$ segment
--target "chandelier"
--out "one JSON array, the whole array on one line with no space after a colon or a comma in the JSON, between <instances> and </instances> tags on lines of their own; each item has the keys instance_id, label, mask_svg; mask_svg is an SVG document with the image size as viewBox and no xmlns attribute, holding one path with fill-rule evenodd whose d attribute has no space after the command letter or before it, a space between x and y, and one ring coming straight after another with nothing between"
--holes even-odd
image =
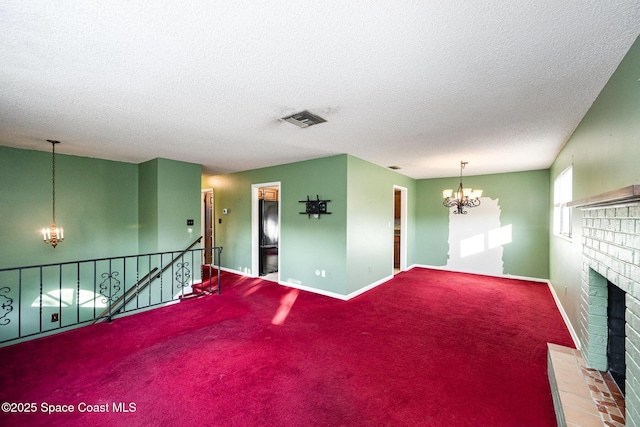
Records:
<instances>
[{"instance_id":1,"label":"chandelier","mask_svg":"<svg viewBox=\"0 0 640 427\"><path fill-rule=\"evenodd\" d=\"M64 240L64 229L56 226L55 217L55 145L60 141L46 140L52 144L52 214L52 224L50 228L43 228L42 231L44 242L46 244L51 244L55 248L58 244Z\"/></svg>"},{"instance_id":2,"label":"chandelier","mask_svg":"<svg viewBox=\"0 0 640 427\"><path fill-rule=\"evenodd\" d=\"M462 172L464 168L468 163L461 161L460 166L460 183L456 192L454 193L452 189L443 190L442 194L444 199L443 204L446 208L456 207L454 214L467 214L465 208L472 208L480 205L480 198L482 194L482 190L474 190L471 188L464 188L462 182Z\"/></svg>"}]
</instances>

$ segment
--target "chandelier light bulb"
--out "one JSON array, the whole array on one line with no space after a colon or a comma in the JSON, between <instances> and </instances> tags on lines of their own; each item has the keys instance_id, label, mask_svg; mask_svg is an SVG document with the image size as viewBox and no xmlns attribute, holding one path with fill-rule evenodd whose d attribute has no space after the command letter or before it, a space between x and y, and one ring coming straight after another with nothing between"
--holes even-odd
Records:
<instances>
[{"instance_id":1,"label":"chandelier light bulb","mask_svg":"<svg viewBox=\"0 0 640 427\"><path fill-rule=\"evenodd\" d=\"M467 214L465 208L472 208L480 205L480 198L482 194L482 190L475 189L468 187L463 187L462 180L462 171L468 162L461 161L460 172L460 182L457 191L454 193L452 189L447 189L442 191L443 199L443 205L448 208L455 207L454 214Z\"/></svg>"}]
</instances>

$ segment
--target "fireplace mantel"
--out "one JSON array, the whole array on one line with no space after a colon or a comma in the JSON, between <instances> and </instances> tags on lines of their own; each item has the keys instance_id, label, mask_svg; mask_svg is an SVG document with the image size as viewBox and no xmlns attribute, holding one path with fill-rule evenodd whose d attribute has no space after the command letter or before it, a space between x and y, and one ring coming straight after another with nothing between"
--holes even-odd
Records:
<instances>
[{"instance_id":1,"label":"fireplace mantel","mask_svg":"<svg viewBox=\"0 0 640 427\"><path fill-rule=\"evenodd\" d=\"M567 206L584 209L588 209L606 206L619 205L635 203L640 203L640 185L632 185L586 198L575 200L567 204Z\"/></svg>"}]
</instances>

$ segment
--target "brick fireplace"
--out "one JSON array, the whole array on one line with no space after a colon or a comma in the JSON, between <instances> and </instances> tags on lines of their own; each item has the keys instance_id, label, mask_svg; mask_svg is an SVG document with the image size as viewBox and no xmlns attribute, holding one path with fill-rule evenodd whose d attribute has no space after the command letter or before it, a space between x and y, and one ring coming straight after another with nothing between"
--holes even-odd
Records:
<instances>
[{"instance_id":1,"label":"brick fireplace","mask_svg":"<svg viewBox=\"0 0 640 427\"><path fill-rule=\"evenodd\" d=\"M607 349L608 329L607 317L608 295L608 282L625 292L625 341L626 379L625 384L626 426L640 426L640 185L635 185L591 198L573 202L571 205L582 210L582 258L583 264L581 284L581 314L576 332L582 346L582 355L587 366L602 371L608 371Z\"/></svg>"}]
</instances>

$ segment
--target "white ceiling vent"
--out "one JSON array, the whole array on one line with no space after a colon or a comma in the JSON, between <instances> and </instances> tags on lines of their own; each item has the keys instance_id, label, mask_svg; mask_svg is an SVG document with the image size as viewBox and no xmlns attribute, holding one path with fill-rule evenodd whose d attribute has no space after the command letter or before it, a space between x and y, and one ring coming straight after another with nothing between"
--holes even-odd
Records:
<instances>
[{"instance_id":1,"label":"white ceiling vent","mask_svg":"<svg viewBox=\"0 0 640 427\"><path fill-rule=\"evenodd\" d=\"M309 112L306 110L283 118L281 119L284 120L302 128L304 128L321 123L327 122L323 118Z\"/></svg>"}]
</instances>

